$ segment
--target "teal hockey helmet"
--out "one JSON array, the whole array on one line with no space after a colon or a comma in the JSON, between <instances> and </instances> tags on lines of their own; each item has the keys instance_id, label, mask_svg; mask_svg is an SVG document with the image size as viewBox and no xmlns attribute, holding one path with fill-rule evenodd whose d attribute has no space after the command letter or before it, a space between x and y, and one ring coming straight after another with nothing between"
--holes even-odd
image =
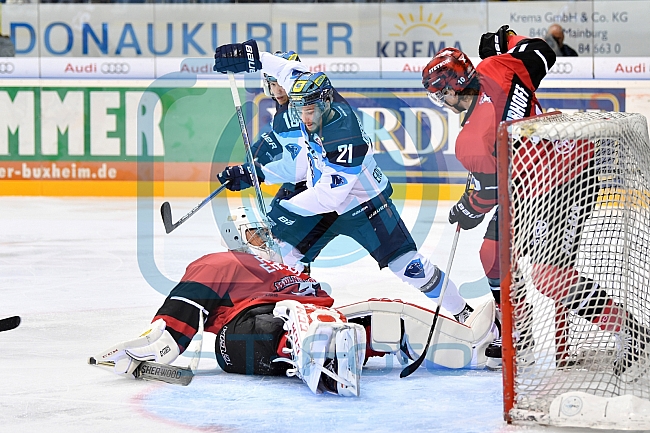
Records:
<instances>
[{"instance_id":1,"label":"teal hockey helmet","mask_svg":"<svg viewBox=\"0 0 650 433\"><path fill-rule=\"evenodd\" d=\"M328 77L322 72L310 73L312 72L304 72L294 82L289 93L290 104L294 107L298 108L310 105L317 104L322 110L326 101L331 99L333 92L333 87Z\"/></svg>"}]
</instances>

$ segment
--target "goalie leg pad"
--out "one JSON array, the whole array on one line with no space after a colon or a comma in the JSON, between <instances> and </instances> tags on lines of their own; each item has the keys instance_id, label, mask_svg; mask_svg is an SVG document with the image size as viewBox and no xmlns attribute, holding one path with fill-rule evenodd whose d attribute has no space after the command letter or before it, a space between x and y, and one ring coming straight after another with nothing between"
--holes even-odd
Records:
<instances>
[{"instance_id":1,"label":"goalie leg pad","mask_svg":"<svg viewBox=\"0 0 650 433\"><path fill-rule=\"evenodd\" d=\"M360 325L354 324L350 324L344 328L339 329L336 335L336 356L338 367L338 375L345 381L337 381L337 390L339 395L346 396L360 396L360 380L362 367L365 357L365 329Z\"/></svg>"},{"instance_id":2,"label":"goalie leg pad","mask_svg":"<svg viewBox=\"0 0 650 433\"><path fill-rule=\"evenodd\" d=\"M323 373L337 382L336 390L340 396L359 395L359 379L365 354L365 330L362 326L346 322L345 317L333 309L304 304L291 300L277 302L273 315L285 321L284 328L287 332L287 338L291 347L282 350L292 358L277 358L274 362L281 361L290 363L292 367L286 371L288 376L297 376L304 381L313 393L320 393L324 388L321 383ZM336 365L335 372L324 366L326 359L338 361L327 365L331 368Z\"/></svg>"},{"instance_id":3,"label":"goalie leg pad","mask_svg":"<svg viewBox=\"0 0 650 433\"><path fill-rule=\"evenodd\" d=\"M368 301L336 308L349 319L371 316L370 348L377 351L397 353L401 344L405 346L413 359L419 357L426 343L435 313L419 306L402 302L382 299ZM460 324L455 320L440 314L436 327L435 339L431 343L426 359L435 364L449 368L482 368L485 363L484 349L478 354L477 347L489 344L491 329L493 325L495 311L494 300L491 299L477 307L464 324ZM401 331L402 322L404 330L403 335Z\"/></svg>"}]
</instances>

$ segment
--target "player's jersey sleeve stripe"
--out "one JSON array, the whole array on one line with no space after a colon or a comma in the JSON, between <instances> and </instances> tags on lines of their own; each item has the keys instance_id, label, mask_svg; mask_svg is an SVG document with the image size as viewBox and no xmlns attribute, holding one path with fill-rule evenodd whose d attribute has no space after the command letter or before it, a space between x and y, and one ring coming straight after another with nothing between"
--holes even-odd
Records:
<instances>
[{"instance_id":1,"label":"player's jersey sleeve stripe","mask_svg":"<svg viewBox=\"0 0 650 433\"><path fill-rule=\"evenodd\" d=\"M535 50L535 53L541 58L545 68L545 73L548 73L549 69L548 64L546 59L541 53L539 50Z\"/></svg>"}]
</instances>

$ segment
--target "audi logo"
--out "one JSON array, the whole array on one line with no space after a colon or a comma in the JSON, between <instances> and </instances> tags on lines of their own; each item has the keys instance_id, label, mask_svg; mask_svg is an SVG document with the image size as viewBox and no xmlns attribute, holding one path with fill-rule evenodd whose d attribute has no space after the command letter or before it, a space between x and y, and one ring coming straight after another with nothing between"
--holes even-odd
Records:
<instances>
[{"instance_id":1,"label":"audi logo","mask_svg":"<svg viewBox=\"0 0 650 433\"><path fill-rule=\"evenodd\" d=\"M126 74L129 72L130 68L128 63L103 63L100 69L103 74Z\"/></svg>"},{"instance_id":2,"label":"audi logo","mask_svg":"<svg viewBox=\"0 0 650 433\"><path fill-rule=\"evenodd\" d=\"M328 72L349 73L356 73L360 71L360 66L356 63L332 63L328 65Z\"/></svg>"},{"instance_id":3,"label":"audi logo","mask_svg":"<svg viewBox=\"0 0 650 433\"><path fill-rule=\"evenodd\" d=\"M549 71L550 74L569 74L573 71L573 67L571 63L565 63L557 62Z\"/></svg>"},{"instance_id":4,"label":"audi logo","mask_svg":"<svg viewBox=\"0 0 650 433\"><path fill-rule=\"evenodd\" d=\"M0 62L0 74L11 74L14 72L15 68L14 64L10 62Z\"/></svg>"}]
</instances>

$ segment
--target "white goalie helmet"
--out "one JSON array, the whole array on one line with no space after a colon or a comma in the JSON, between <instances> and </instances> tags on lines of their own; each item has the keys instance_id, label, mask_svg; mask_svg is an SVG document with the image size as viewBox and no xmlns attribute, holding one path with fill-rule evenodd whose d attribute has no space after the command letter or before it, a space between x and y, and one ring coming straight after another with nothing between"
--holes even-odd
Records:
<instances>
[{"instance_id":1,"label":"white goalie helmet","mask_svg":"<svg viewBox=\"0 0 650 433\"><path fill-rule=\"evenodd\" d=\"M250 222L248 215L251 211L246 207L239 207L230 215L226 219L220 226L222 241L222 245L226 247L231 251L243 252L255 255L267 260L282 263L282 257L276 242L271 233L270 229L262 222Z\"/></svg>"}]
</instances>

